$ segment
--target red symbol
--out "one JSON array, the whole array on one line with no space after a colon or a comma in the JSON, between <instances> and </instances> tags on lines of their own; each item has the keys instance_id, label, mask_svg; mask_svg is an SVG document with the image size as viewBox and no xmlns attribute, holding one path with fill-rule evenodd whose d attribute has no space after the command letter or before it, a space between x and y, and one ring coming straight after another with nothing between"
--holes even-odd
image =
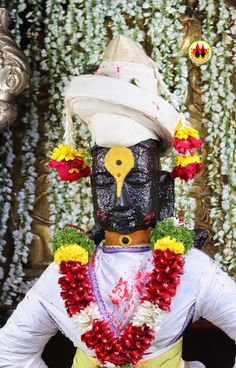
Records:
<instances>
[{"instance_id":1,"label":"red symbol","mask_svg":"<svg viewBox=\"0 0 236 368\"><path fill-rule=\"evenodd\" d=\"M152 218L155 218L155 214L153 211L151 212L147 215L144 217L144 221L146 225L150 224Z\"/></svg>"},{"instance_id":2,"label":"red symbol","mask_svg":"<svg viewBox=\"0 0 236 368\"><path fill-rule=\"evenodd\" d=\"M108 216L99 211L96 211L96 213L97 217L101 219L101 220L105 220L107 217Z\"/></svg>"},{"instance_id":3,"label":"red symbol","mask_svg":"<svg viewBox=\"0 0 236 368\"><path fill-rule=\"evenodd\" d=\"M191 53L193 54L195 58L199 59L201 57L203 60L209 53L209 48L204 47L204 44L201 45L203 46L199 46L198 42L195 47L191 49Z\"/></svg>"}]
</instances>

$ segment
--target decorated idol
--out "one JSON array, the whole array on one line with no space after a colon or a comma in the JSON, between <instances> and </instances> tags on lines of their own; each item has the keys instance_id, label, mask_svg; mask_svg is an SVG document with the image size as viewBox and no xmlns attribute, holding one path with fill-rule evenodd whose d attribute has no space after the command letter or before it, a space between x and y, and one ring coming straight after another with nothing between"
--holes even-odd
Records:
<instances>
[{"instance_id":1,"label":"decorated idol","mask_svg":"<svg viewBox=\"0 0 236 368\"><path fill-rule=\"evenodd\" d=\"M71 80L65 96L66 120L65 142L54 149L49 166L56 169L61 179L72 181L91 174L95 227L88 235L77 224L70 224L56 232L53 240L54 260L20 304L0 333L0 366L19 368L25 367L42 368L46 366L40 357L45 345L59 328L73 343L77 348L72 368L157 368L204 367L200 362L185 363L182 359L182 335L189 322L204 317L226 332L232 339L236 340L236 285L207 255L193 247L197 238L195 231L173 216L173 183L175 176L185 180L191 179L202 169L197 150L202 145L198 133L179 115L177 100L169 93L155 64L137 43L124 36L117 36L109 44L101 64L94 75L82 75ZM73 115L77 116L88 128L92 137L92 169L85 153L77 149L73 139ZM172 145L174 149L175 159L172 173L161 172L160 157L168 152Z\"/></svg>"}]
</instances>

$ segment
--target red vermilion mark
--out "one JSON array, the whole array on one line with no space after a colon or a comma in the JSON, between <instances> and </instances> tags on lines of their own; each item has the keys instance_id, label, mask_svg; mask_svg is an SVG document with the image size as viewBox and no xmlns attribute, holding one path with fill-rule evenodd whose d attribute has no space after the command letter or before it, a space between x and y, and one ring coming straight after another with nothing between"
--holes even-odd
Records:
<instances>
[{"instance_id":1,"label":"red vermilion mark","mask_svg":"<svg viewBox=\"0 0 236 368\"><path fill-rule=\"evenodd\" d=\"M139 294L140 295L143 291L147 281L148 277L150 274L150 272L138 271L135 276L134 280L134 284L136 289Z\"/></svg>"},{"instance_id":2,"label":"red vermilion mark","mask_svg":"<svg viewBox=\"0 0 236 368\"><path fill-rule=\"evenodd\" d=\"M115 321L113 313L113 319L117 325L116 326L118 330L121 330L124 325L131 317L137 308L137 303L140 298L142 294L151 272L146 272L142 265L137 272L133 273L133 274L126 282L121 276L117 283L112 290L111 294L108 294L111 302L115 307L117 311L121 311L118 313L119 317L118 320Z\"/></svg>"},{"instance_id":3,"label":"red vermilion mark","mask_svg":"<svg viewBox=\"0 0 236 368\"><path fill-rule=\"evenodd\" d=\"M101 219L101 220L105 220L107 217L108 216L99 211L96 211L96 213L97 217Z\"/></svg>"},{"instance_id":4,"label":"red vermilion mark","mask_svg":"<svg viewBox=\"0 0 236 368\"><path fill-rule=\"evenodd\" d=\"M133 308L134 303L134 300L132 300L127 304L125 305L124 312L121 319L120 320L117 325L117 329L120 330L121 330L122 326L122 324L123 326L125 321L125 325L130 315L131 305Z\"/></svg>"},{"instance_id":5,"label":"red vermilion mark","mask_svg":"<svg viewBox=\"0 0 236 368\"><path fill-rule=\"evenodd\" d=\"M158 110L160 110L160 109L157 103L153 101L152 103L153 103Z\"/></svg>"},{"instance_id":6,"label":"red vermilion mark","mask_svg":"<svg viewBox=\"0 0 236 368\"><path fill-rule=\"evenodd\" d=\"M109 296L110 299L113 304L118 305L123 302L129 300L131 296L131 292L129 290L128 285L128 281L123 280L123 279L121 276L118 282L112 290L111 294Z\"/></svg>"},{"instance_id":7,"label":"red vermilion mark","mask_svg":"<svg viewBox=\"0 0 236 368\"><path fill-rule=\"evenodd\" d=\"M144 221L146 225L150 224L151 220L151 219L155 217L155 213L152 211L144 217Z\"/></svg>"},{"instance_id":8,"label":"red vermilion mark","mask_svg":"<svg viewBox=\"0 0 236 368\"><path fill-rule=\"evenodd\" d=\"M120 69L119 65L116 69L117 73L121 72L120 71Z\"/></svg>"},{"instance_id":9,"label":"red vermilion mark","mask_svg":"<svg viewBox=\"0 0 236 368\"><path fill-rule=\"evenodd\" d=\"M95 258L95 252L91 257L89 262L93 270L95 269L95 262L96 264L95 260L96 256Z\"/></svg>"},{"instance_id":10,"label":"red vermilion mark","mask_svg":"<svg viewBox=\"0 0 236 368\"><path fill-rule=\"evenodd\" d=\"M63 227L63 231L66 227L71 227L76 229L84 233L86 232L82 229L82 228L77 226L73 224L67 224Z\"/></svg>"}]
</instances>

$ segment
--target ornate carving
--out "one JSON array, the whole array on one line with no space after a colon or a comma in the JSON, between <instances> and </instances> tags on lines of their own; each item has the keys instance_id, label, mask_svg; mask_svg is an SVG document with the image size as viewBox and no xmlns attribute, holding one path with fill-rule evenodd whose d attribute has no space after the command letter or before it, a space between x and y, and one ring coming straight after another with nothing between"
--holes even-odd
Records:
<instances>
[{"instance_id":1,"label":"ornate carving","mask_svg":"<svg viewBox=\"0 0 236 368\"><path fill-rule=\"evenodd\" d=\"M8 124L6 123L12 123L16 117L16 105L12 101L13 97L17 95L25 88L29 75L29 68L27 60L23 53L12 38L8 30L9 20L9 16L7 10L4 8L0 8L0 101L0 109L2 113L0 115L0 130Z\"/></svg>"},{"instance_id":2,"label":"ornate carving","mask_svg":"<svg viewBox=\"0 0 236 368\"><path fill-rule=\"evenodd\" d=\"M29 251L28 265L29 269L25 270L27 275L31 278L31 277L37 276L38 271L39 272L48 266L52 260L52 252L50 248L50 234L49 229L50 225L49 216L50 213L48 200L47 200L49 184L47 177L48 175L48 165L45 146L47 142L43 138L46 134L44 124L41 124L39 128L39 133L41 138L36 149L36 167L38 174L35 184L36 193L36 197L34 205L32 229L33 239ZM48 107L43 92L38 95L39 101L40 121L43 121L43 115L46 111Z\"/></svg>"},{"instance_id":3,"label":"ornate carving","mask_svg":"<svg viewBox=\"0 0 236 368\"><path fill-rule=\"evenodd\" d=\"M195 212L196 218L196 227L207 229L209 237L204 245L204 249L211 257L214 253L214 250L212 242L212 231L210 215L211 206L210 203L210 198L211 194L209 189L207 186L208 171L206 159L207 157L207 148L205 144L203 144L202 152L203 170L194 182L190 190L190 196L196 199L196 208ZM189 84L186 96L186 105L190 114L190 119L191 125L199 131L202 138L206 137L206 131L201 122L203 115L203 103L201 99L202 92L201 91L201 85L202 85L200 68L189 62L188 66ZM181 19L184 29L184 39L180 47L182 56L187 56L188 48L192 42L197 39L201 39L201 22L196 18L190 18L186 16Z\"/></svg>"},{"instance_id":4,"label":"ornate carving","mask_svg":"<svg viewBox=\"0 0 236 368\"><path fill-rule=\"evenodd\" d=\"M0 131L8 124L10 124L14 122L16 118L17 114L17 109L16 104L5 101L0 100Z\"/></svg>"}]
</instances>

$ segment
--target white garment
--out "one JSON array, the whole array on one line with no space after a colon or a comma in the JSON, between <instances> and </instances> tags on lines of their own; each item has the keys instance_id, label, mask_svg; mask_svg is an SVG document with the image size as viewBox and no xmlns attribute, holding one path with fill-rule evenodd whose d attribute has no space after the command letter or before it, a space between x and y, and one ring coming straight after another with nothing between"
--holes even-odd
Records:
<instances>
[{"instance_id":1,"label":"white garment","mask_svg":"<svg viewBox=\"0 0 236 368\"><path fill-rule=\"evenodd\" d=\"M58 272L58 265L52 263L19 305L7 323L0 331L0 368L46 368L40 357L46 343L59 329L77 346L89 355L93 355L93 351L89 350L80 340L80 334L67 314L63 301L60 296L60 288L57 282L60 276ZM192 249L187 256L184 273L181 277L181 282L177 289L176 295L172 300L171 311L157 332L151 347L147 352L148 357L158 355L159 350L174 343L182 334L189 321L193 318L193 322L202 317L210 321L227 333L230 337L236 341L236 285L225 273L220 270L210 258L200 251ZM128 279L133 280L138 272L148 272L151 268L151 252L144 246L134 248L124 247L98 247L93 263L90 268L90 274L95 267L97 278L97 286L103 300L110 313L115 313L116 304L111 302L112 298L107 295L112 293L114 298L121 295L117 292L121 276L123 284L126 280L129 293L132 286ZM117 311L115 322L119 324L125 309L123 305ZM136 294L127 314L127 319L131 316L136 307Z\"/></svg>"}]
</instances>

